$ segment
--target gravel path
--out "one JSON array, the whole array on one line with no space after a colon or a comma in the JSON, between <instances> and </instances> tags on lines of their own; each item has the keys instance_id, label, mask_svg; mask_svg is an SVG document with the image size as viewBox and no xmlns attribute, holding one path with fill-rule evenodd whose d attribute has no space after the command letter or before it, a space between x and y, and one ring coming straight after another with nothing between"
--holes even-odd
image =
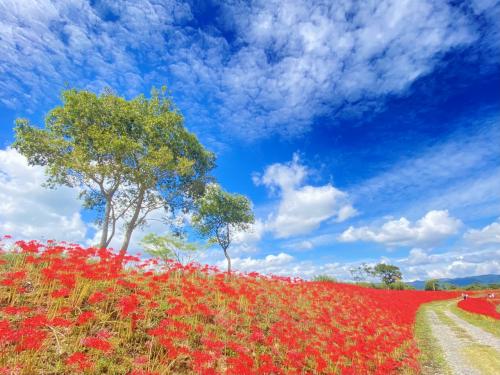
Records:
<instances>
[{"instance_id":1,"label":"gravel path","mask_svg":"<svg viewBox=\"0 0 500 375\"><path fill-rule=\"evenodd\" d=\"M443 352L446 360L450 368L454 375L482 375L479 371L470 366L469 362L464 358L461 352L467 342L457 336L451 329L451 328L442 322L434 311L430 310L427 313L427 318L431 328L432 332Z\"/></svg>"},{"instance_id":2,"label":"gravel path","mask_svg":"<svg viewBox=\"0 0 500 375\"><path fill-rule=\"evenodd\" d=\"M481 328L477 327L462 319L450 311L445 311L445 314L464 330L466 331L468 335L472 336L477 343L492 347L500 352L500 339L490 333L485 331Z\"/></svg>"},{"instance_id":3,"label":"gravel path","mask_svg":"<svg viewBox=\"0 0 500 375\"><path fill-rule=\"evenodd\" d=\"M457 302L452 300L451 302L434 306L427 310L427 319L429 323L432 334L441 348L447 363L453 375L484 375L485 367L482 371L475 367L480 367L481 364L472 363L465 355L466 351L473 347L487 347L498 352L498 358L500 358L500 339L488 332L464 320L449 310L450 306ZM488 372L493 371L488 367Z\"/></svg>"}]
</instances>

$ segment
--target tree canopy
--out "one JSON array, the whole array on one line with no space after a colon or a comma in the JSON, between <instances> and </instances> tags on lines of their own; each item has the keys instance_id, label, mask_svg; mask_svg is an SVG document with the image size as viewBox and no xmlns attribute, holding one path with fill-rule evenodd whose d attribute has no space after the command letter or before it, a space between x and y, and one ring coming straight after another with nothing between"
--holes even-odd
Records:
<instances>
[{"instance_id":1,"label":"tree canopy","mask_svg":"<svg viewBox=\"0 0 500 375\"><path fill-rule=\"evenodd\" d=\"M193 216L192 222L195 228L202 235L210 238L211 241L220 245L224 252L228 265L228 273L231 273L231 260L227 250L237 232L248 230L250 224L254 222L254 216L251 207L251 203L245 196L226 192L217 184L208 185L205 193L198 201L198 210Z\"/></svg>"},{"instance_id":2,"label":"tree canopy","mask_svg":"<svg viewBox=\"0 0 500 375\"><path fill-rule=\"evenodd\" d=\"M424 289L428 291L433 291L440 290L441 288L441 286L439 280L435 279L430 279L425 282Z\"/></svg>"},{"instance_id":3,"label":"tree canopy","mask_svg":"<svg viewBox=\"0 0 500 375\"><path fill-rule=\"evenodd\" d=\"M170 217L178 210L189 211L196 199L203 195L206 184L213 180L208 174L215 165L215 156L201 145L197 138L185 128L183 118L164 89L160 91L153 89L149 99L142 95L130 100L117 96L109 90L99 95L86 91L72 90L62 92L62 105L51 110L47 115L44 129L34 126L24 119L17 120L15 129L16 137L13 147L26 156L30 165L41 165L46 167L47 185L52 188L60 184L79 188L85 207L97 210L99 223L102 229L100 247L108 246L115 233L115 227L118 222L123 222L124 236L120 251L124 254L128 248L132 232L147 221L148 214L159 209L166 209L165 218Z\"/></svg>"},{"instance_id":4,"label":"tree canopy","mask_svg":"<svg viewBox=\"0 0 500 375\"><path fill-rule=\"evenodd\" d=\"M373 275L377 276L381 278L382 282L389 286L397 281L401 280L402 274L398 266L390 265L391 264L378 263L373 269Z\"/></svg>"}]
</instances>

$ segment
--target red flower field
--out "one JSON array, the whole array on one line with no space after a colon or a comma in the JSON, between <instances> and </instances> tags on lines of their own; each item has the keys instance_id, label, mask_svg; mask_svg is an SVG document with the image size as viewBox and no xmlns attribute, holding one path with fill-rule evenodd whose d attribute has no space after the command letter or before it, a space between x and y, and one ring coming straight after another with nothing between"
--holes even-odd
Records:
<instances>
[{"instance_id":1,"label":"red flower field","mask_svg":"<svg viewBox=\"0 0 500 375\"><path fill-rule=\"evenodd\" d=\"M363 374L418 373L417 349L413 336L413 325L417 309L422 303L455 297L456 293L376 290L332 282L310 282L297 279L263 276L258 274L228 275L208 266L169 264L160 267L157 260L142 260L130 256L125 259L127 266L122 267L117 256L107 249L83 248L77 245L18 241L14 252L2 252L0 258L0 374L74 373L153 374Z\"/></svg>"},{"instance_id":2,"label":"red flower field","mask_svg":"<svg viewBox=\"0 0 500 375\"><path fill-rule=\"evenodd\" d=\"M500 313L496 311L496 305L500 302L497 298L496 300L476 297L477 298L467 298L466 300L462 300L458 302L458 307L466 311L487 316L495 319L500 320Z\"/></svg>"}]
</instances>

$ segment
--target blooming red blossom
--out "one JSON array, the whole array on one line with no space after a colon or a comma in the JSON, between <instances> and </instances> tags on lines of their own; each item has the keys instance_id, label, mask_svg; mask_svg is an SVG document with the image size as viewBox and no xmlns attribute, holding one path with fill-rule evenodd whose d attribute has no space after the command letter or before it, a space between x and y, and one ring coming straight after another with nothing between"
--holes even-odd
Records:
<instances>
[{"instance_id":1,"label":"blooming red blossom","mask_svg":"<svg viewBox=\"0 0 500 375\"><path fill-rule=\"evenodd\" d=\"M82 340L82 344L88 347L96 349L105 352L111 352L113 348L110 342L98 337L88 337Z\"/></svg>"},{"instance_id":2,"label":"blooming red blossom","mask_svg":"<svg viewBox=\"0 0 500 375\"><path fill-rule=\"evenodd\" d=\"M96 304L103 301L107 298L106 294L105 294L101 292L95 292L88 298L88 302L91 304Z\"/></svg>"},{"instance_id":3,"label":"blooming red blossom","mask_svg":"<svg viewBox=\"0 0 500 375\"><path fill-rule=\"evenodd\" d=\"M92 368L92 364L90 359L85 353L79 352L75 352L66 359L66 365L71 366L75 368L75 366L78 370L83 371Z\"/></svg>"},{"instance_id":4,"label":"blooming red blossom","mask_svg":"<svg viewBox=\"0 0 500 375\"><path fill-rule=\"evenodd\" d=\"M36 372L49 373L60 365L61 356L80 349L65 359L67 373L90 370L93 363L102 364L101 358L106 356L106 371L133 374L155 374L146 372L152 369L161 373L238 374L367 374L418 373L418 350L413 335L413 327L417 310L422 303L455 297L457 293L377 290L345 284L310 282L294 278L264 276L254 273L229 277L212 266L182 265L170 260L162 270L150 260L124 268L110 249L84 248L75 244L52 243L45 245L32 241L19 243L19 251L25 253L24 262L0 264L1 280L8 285L0 288L0 301L7 301L0 310L0 350L4 368L15 368L21 351L24 358L37 357ZM138 262L138 258L126 257L128 262ZM124 360L124 353L131 353L132 358ZM19 288L27 292L21 295Z\"/></svg>"},{"instance_id":5,"label":"blooming red blossom","mask_svg":"<svg viewBox=\"0 0 500 375\"><path fill-rule=\"evenodd\" d=\"M76 324L79 325L83 325L89 321L94 319L95 317L95 315L93 311L86 311L82 313L81 313L76 320Z\"/></svg>"},{"instance_id":6,"label":"blooming red blossom","mask_svg":"<svg viewBox=\"0 0 500 375\"><path fill-rule=\"evenodd\" d=\"M495 319L500 320L500 313L496 311L495 305L490 301L484 298L466 298L468 299L458 301L458 307L466 311L483 315L488 316Z\"/></svg>"},{"instance_id":7,"label":"blooming red blossom","mask_svg":"<svg viewBox=\"0 0 500 375\"><path fill-rule=\"evenodd\" d=\"M136 311L140 304L138 297L134 294L127 296L121 298L118 303L121 313L123 317L129 316Z\"/></svg>"}]
</instances>

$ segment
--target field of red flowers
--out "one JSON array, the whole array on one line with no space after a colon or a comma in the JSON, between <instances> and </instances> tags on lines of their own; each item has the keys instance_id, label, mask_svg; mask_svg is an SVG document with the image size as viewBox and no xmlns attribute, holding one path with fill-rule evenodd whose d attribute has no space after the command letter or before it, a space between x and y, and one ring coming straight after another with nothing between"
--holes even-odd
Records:
<instances>
[{"instance_id":1,"label":"field of red flowers","mask_svg":"<svg viewBox=\"0 0 500 375\"><path fill-rule=\"evenodd\" d=\"M418 373L418 352L413 336L413 325L417 309L422 303L456 296L446 292L394 291L378 290L328 282L311 282L295 279L263 276L258 274L228 275L208 266L182 265L171 263L160 265L156 259L145 261L128 255L125 267L112 252L106 249L84 248L77 245L18 241L14 249L0 253L0 374L66 374L70 373L151 374L369 374Z\"/></svg>"},{"instance_id":2,"label":"field of red flowers","mask_svg":"<svg viewBox=\"0 0 500 375\"><path fill-rule=\"evenodd\" d=\"M462 300L458 302L458 307L466 311L487 316L495 319L500 320L500 313L496 311L496 306L500 304L500 299L498 298L494 299L482 297L475 297L471 298L467 298L466 300Z\"/></svg>"}]
</instances>

